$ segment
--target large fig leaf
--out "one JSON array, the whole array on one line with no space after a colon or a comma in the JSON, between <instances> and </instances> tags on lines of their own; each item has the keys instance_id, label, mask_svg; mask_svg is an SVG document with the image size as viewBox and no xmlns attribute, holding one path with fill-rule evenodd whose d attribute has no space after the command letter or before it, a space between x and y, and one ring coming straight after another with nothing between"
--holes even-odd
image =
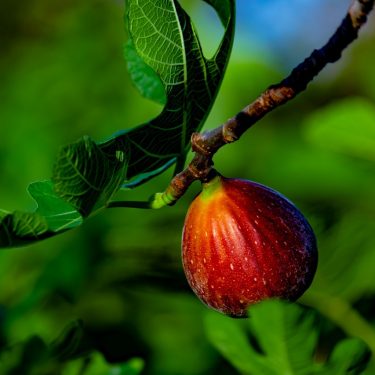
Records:
<instances>
[{"instance_id":1,"label":"large fig leaf","mask_svg":"<svg viewBox=\"0 0 375 375\"><path fill-rule=\"evenodd\" d=\"M161 173L177 161L176 170L181 169L190 146L191 133L200 130L212 106L222 80L229 57L234 35L234 0L204 0L215 9L224 26L224 35L215 55L210 59L205 58L195 29L191 20L176 0L126 0L126 10L125 21L129 36L125 49L128 69L134 83L142 95L165 105L159 116L147 123L117 133L104 142L96 143L88 137L62 148L56 159L51 182L41 182L30 186L29 192L36 201L37 209L30 213L24 212L0 213L0 247L20 246L48 237L80 225L84 217L102 208L121 187L131 188L143 183Z\"/></svg>"},{"instance_id":2,"label":"large fig leaf","mask_svg":"<svg viewBox=\"0 0 375 375\"><path fill-rule=\"evenodd\" d=\"M297 305L275 300L268 300L254 306L249 311L249 327L250 341L240 322L216 313L211 313L207 316L206 327L208 338L216 348L240 373L252 375L278 375L283 374L294 375L323 375L330 374L341 375L362 373L370 357L370 352L364 343L356 339L349 339L339 342L326 363L318 363L313 360L317 345L318 333L315 312L301 307Z\"/></svg>"},{"instance_id":3,"label":"large fig leaf","mask_svg":"<svg viewBox=\"0 0 375 375\"><path fill-rule=\"evenodd\" d=\"M127 172L124 178L127 187L126 181L133 180L132 185L146 181L149 177L159 173L179 158L181 166L189 148L191 133L200 130L212 106L222 80L231 48L234 34L234 0L221 1L207 0L206 2L213 6L225 27L225 32L220 46L212 59L205 59L194 27L189 17L175 0L150 2L146 1L126 0L126 18L125 19L129 34L129 40L125 50L131 75L136 86L143 95L158 102L166 102L164 109L159 116L147 123L119 134L113 139L101 145L104 151L112 154L118 149L127 149ZM165 92L165 99L160 93L161 84ZM150 67L156 75L149 75ZM144 72L143 77L139 78L139 71Z\"/></svg>"}]
</instances>

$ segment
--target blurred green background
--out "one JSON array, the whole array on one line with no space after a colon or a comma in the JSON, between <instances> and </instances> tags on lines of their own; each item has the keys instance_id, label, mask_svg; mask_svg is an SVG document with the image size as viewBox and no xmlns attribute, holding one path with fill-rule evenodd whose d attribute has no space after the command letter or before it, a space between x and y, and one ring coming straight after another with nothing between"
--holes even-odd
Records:
<instances>
[{"instance_id":1,"label":"blurred green background","mask_svg":"<svg viewBox=\"0 0 375 375\"><path fill-rule=\"evenodd\" d=\"M122 362L137 356L145 361L144 373L165 375L232 374L236 372L208 342L203 325L206 309L190 290L184 276L180 259L180 239L185 212L200 186L196 183L176 206L158 211L129 209L108 210L86 222L81 228L29 247L0 251L0 345L3 349L37 336L50 343L71 321L83 320L86 346L98 351L110 362ZM215 166L225 176L251 179L270 186L287 196L300 207L315 229L320 249L319 269L312 287L300 301L323 313L328 319L322 338L328 350L335 340L345 335L360 336L375 352L375 120L375 22L373 14L360 39L345 52L340 62L327 68L309 87L308 91L290 103L268 115L238 142L222 149L215 158ZM0 0L0 208L8 210L33 208L25 190L30 181L49 179L55 155L60 147L87 134L99 141L118 130L139 124L156 115L162 108L141 98L130 83L122 53L125 34L122 20L124 9L122 2L106 0L56 1L38 0L22 1ZM314 29L296 30L300 37L297 42L286 35L283 41L294 55L289 54L285 64L267 48L259 48L268 41L245 33L248 21L240 17L233 55L218 99L205 127L215 127L236 113L272 83L276 83L313 48L311 39L303 44L303 33L314 33ZM211 52L218 39L218 22L199 1L183 1L195 18L207 52ZM118 193L118 199L134 200L146 199L154 192L163 190L172 175L168 172L136 190ZM338 11L338 17L327 20L325 41L344 15ZM248 2L238 0L238 7L244 12ZM0 364L6 362L4 351L0 355ZM373 362L367 374L375 373ZM264 7L273 7L270 0ZM263 33L261 27L253 33Z\"/></svg>"}]
</instances>

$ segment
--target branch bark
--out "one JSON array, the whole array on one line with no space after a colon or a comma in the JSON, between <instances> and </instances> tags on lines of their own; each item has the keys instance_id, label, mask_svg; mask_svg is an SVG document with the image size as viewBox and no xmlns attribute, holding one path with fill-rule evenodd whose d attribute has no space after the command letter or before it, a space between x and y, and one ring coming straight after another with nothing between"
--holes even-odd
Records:
<instances>
[{"instance_id":1,"label":"branch bark","mask_svg":"<svg viewBox=\"0 0 375 375\"><path fill-rule=\"evenodd\" d=\"M306 89L307 86L322 69L329 63L333 63L340 59L344 49L358 37L358 32L362 25L366 23L367 17L374 5L374 0L353 0L346 16L336 31L326 44L320 49L316 50L292 71L289 76L277 84L269 87L254 101L232 118L217 128L201 133L193 133L191 141L195 155L187 167L173 178L165 191L154 195L150 200L150 208L160 208L166 205L173 205L186 191L193 181L198 180L204 182L210 179L215 173L212 159L215 153L224 145L238 140L242 135L246 131L271 111L284 104Z\"/></svg>"}]
</instances>

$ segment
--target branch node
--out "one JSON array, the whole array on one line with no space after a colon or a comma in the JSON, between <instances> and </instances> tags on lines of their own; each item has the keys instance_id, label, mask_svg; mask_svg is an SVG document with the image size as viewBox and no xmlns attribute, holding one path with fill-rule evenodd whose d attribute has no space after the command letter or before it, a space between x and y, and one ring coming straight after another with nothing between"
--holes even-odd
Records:
<instances>
[{"instance_id":1,"label":"branch node","mask_svg":"<svg viewBox=\"0 0 375 375\"><path fill-rule=\"evenodd\" d=\"M202 135L200 133L194 132L191 137L191 141L192 149L194 152L198 153L207 157L211 157L212 151L209 145L202 139Z\"/></svg>"}]
</instances>

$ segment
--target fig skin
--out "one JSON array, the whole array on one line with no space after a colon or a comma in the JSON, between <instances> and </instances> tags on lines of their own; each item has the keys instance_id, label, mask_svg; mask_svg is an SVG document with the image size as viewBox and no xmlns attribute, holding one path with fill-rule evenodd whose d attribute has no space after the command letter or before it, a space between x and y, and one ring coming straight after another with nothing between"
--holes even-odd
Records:
<instances>
[{"instance_id":1,"label":"fig skin","mask_svg":"<svg viewBox=\"0 0 375 375\"><path fill-rule=\"evenodd\" d=\"M195 294L208 306L225 314L235 317L246 317L248 306L268 298L279 298L293 301L299 298L311 284L317 267L318 256L315 236L311 227L300 211L286 198L279 193L263 185L247 180L225 178L217 175L210 182L203 184L203 190L194 200L189 208L185 220L182 239L182 261L187 280Z\"/></svg>"}]
</instances>

